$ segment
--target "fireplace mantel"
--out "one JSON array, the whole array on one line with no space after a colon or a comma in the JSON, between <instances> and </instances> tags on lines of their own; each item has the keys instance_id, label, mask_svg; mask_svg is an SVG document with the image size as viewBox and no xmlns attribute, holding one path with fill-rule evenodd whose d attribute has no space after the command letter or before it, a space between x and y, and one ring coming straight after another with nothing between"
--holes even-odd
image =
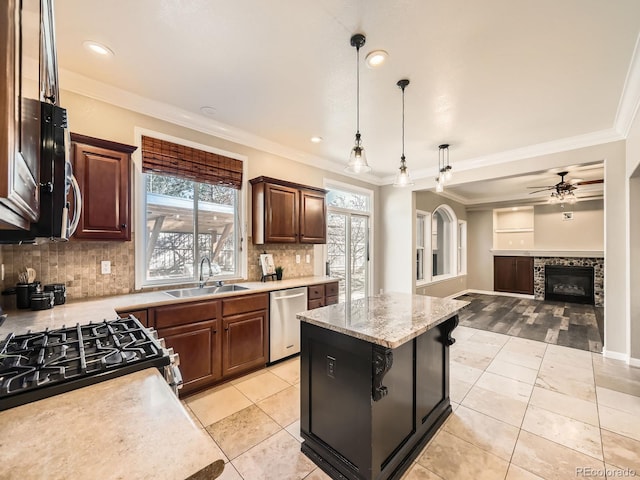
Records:
<instances>
[{"instance_id":1,"label":"fireplace mantel","mask_svg":"<svg viewBox=\"0 0 640 480\"><path fill-rule=\"evenodd\" d=\"M543 257L579 258L604 258L604 251L600 250L591 251L579 250L538 250L534 249L526 250L498 250L492 249L491 252L494 256L520 256Z\"/></svg>"}]
</instances>

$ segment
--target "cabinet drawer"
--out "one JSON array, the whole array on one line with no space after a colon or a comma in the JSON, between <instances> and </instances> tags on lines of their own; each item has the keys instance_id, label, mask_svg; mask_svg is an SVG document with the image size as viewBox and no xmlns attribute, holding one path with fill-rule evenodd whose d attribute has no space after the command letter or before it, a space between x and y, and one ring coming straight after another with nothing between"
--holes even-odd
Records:
<instances>
[{"instance_id":1,"label":"cabinet drawer","mask_svg":"<svg viewBox=\"0 0 640 480\"><path fill-rule=\"evenodd\" d=\"M156 329L158 329L213 319L218 318L220 307L220 301L203 301L199 302L188 303L159 307L152 310L152 320Z\"/></svg>"},{"instance_id":2,"label":"cabinet drawer","mask_svg":"<svg viewBox=\"0 0 640 480\"><path fill-rule=\"evenodd\" d=\"M223 316L235 315L238 314L267 309L269 300L268 294L258 294L254 295L243 295L236 298L222 299L222 312Z\"/></svg>"},{"instance_id":3,"label":"cabinet drawer","mask_svg":"<svg viewBox=\"0 0 640 480\"><path fill-rule=\"evenodd\" d=\"M120 317L123 318L129 317L131 315L138 319L145 327L149 327L148 318L148 314L146 309L142 310L128 311L119 311L117 312Z\"/></svg>"},{"instance_id":4,"label":"cabinet drawer","mask_svg":"<svg viewBox=\"0 0 640 480\"><path fill-rule=\"evenodd\" d=\"M312 285L308 287L308 298L309 300L316 299L323 299L325 295L325 285L323 284L321 285Z\"/></svg>"},{"instance_id":5,"label":"cabinet drawer","mask_svg":"<svg viewBox=\"0 0 640 480\"><path fill-rule=\"evenodd\" d=\"M338 295L339 287L339 283L337 282L333 282L325 285L325 295L328 297L332 296L336 296Z\"/></svg>"},{"instance_id":6,"label":"cabinet drawer","mask_svg":"<svg viewBox=\"0 0 640 480\"><path fill-rule=\"evenodd\" d=\"M334 295L336 296L327 296L325 300L325 306L331 305L339 303L339 299L338 295Z\"/></svg>"},{"instance_id":7,"label":"cabinet drawer","mask_svg":"<svg viewBox=\"0 0 640 480\"><path fill-rule=\"evenodd\" d=\"M321 298L319 299L309 299L308 302L308 309L310 310L324 306L323 304L325 299Z\"/></svg>"}]
</instances>

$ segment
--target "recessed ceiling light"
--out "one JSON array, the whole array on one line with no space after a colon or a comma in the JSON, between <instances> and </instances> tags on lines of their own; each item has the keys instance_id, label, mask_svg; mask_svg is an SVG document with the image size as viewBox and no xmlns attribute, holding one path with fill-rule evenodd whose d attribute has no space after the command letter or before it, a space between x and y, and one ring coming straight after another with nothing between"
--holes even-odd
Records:
<instances>
[{"instance_id":1,"label":"recessed ceiling light","mask_svg":"<svg viewBox=\"0 0 640 480\"><path fill-rule=\"evenodd\" d=\"M215 116L216 112L216 110L214 107L208 106L204 106L200 108L201 113L207 116Z\"/></svg>"},{"instance_id":2,"label":"recessed ceiling light","mask_svg":"<svg viewBox=\"0 0 640 480\"><path fill-rule=\"evenodd\" d=\"M366 55L366 62L367 66L371 68L375 68L383 64L386 60L388 56L387 52L383 50L375 50Z\"/></svg>"},{"instance_id":3,"label":"recessed ceiling light","mask_svg":"<svg viewBox=\"0 0 640 480\"><path fill-rule=\"evenodd\" d=\"M323 138L319 136L312 136L310 139L310 141L314 143L318 143L322 142Z\"/></svg>"},{"instance_id":4,"label":"recessed ceiling light","mask_svg":"<svg viewBox=\"0 0 640 480\"><path fill-rule=\"evenodd\" d=\"M106 46L100 43L93 41L86 41L82 43L84 47L94 53L104 56L115 56L114 52Z\"/></svg>"}]
</instances>

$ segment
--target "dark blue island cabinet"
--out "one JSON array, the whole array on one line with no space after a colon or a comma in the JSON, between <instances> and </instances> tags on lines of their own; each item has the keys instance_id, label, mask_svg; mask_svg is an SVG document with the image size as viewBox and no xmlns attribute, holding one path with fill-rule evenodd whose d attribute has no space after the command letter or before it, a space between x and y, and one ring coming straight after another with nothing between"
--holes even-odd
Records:
<instances>
[{"instance_id":1,"label":"dark blue island cabinet","mask_svg":"<svg viewBox=\"0 0 640 480\"><path fill-rule=\"evenodd\" d=\"M301 415L302 452L334 479L366 480L399 479L452 411L449 398L449 346L455 342L451 335L458 323L457 313L466 306L467 302L416 295L391 293L379 295L301 313Z\"/></svg>"}]
</instances>

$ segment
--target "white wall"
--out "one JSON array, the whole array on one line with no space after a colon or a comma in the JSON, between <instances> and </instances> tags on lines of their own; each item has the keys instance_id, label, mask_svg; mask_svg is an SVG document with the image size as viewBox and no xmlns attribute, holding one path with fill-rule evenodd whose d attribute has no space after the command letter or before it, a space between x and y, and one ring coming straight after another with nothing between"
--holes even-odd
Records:
<instances>
[{"instance_id":1,"label":"white wall","mask_svg":"<svg viewBox=\"0 0 640 480\"><path fill-rule=\"evenodd\" d=\"M637 112L626 142L626 171L628 179L628 193L629 197L628 204L629 208L627 214L627 262L628 266L626 292L627 303L626 308L626 318L629 330L629 348L631 360L634 365L640 366L640 114Z\"/></svg>"},{"instance_id":2,"label":"white wall","mask_svg":"<svg viewBox=\"0 0 640 480\"><path fill-rule=\"evenodd\" d=\"M491 252L493 235L493 214L492 210L484 210L480 211L471 211L467 212L467 230L468 249L467 272L467 288L476 290L493 291L493 256Z\"/></svg>"},{"instance_id":3,"label":"white wall","mask_svg":"<svg viewBox=\"0 0 640 480\"><path fill-rule=\"evenodd\" d=\"M605 308L605 335L603 353L608 356L619 358L626 358L629 353L629 335L626 308L628 300L626 295L627 271L628 256L626 252L627 222L627 190L625 170L625 142L615 142L612 151L608 152L605 158L605 258L604 288Z\"/></svg>"},{"instance_id":4,"label":"white wall","mask_svg":"<svg viewBox=\"0 0 640 480\"><path fill-rule=\"evenodd\" d=\"M415 241L415 223L414 219L415 205L415 197L413 192L406 188L396 188L392 186L382 186L380 190L381 203L380 228L381 237L378 250L379 256L377 264L382 274L381 285L385 292L391 292L414 293L415 279L413 274Z\"/></svg>"},{"instance_id":5,"label":"white wall","mask_svg":"<svg viewBox=\"0 0 640 480\"><path fill-rule=\"evenodd\" d=\"M600 200L577 202L573 205L565 204L563 209L559 204L537 205L534 208L534 248L545 250L604 250L604 202ZM573 220L563 220L562 212L573 212Z\"/></svg>"}]
</instances>

